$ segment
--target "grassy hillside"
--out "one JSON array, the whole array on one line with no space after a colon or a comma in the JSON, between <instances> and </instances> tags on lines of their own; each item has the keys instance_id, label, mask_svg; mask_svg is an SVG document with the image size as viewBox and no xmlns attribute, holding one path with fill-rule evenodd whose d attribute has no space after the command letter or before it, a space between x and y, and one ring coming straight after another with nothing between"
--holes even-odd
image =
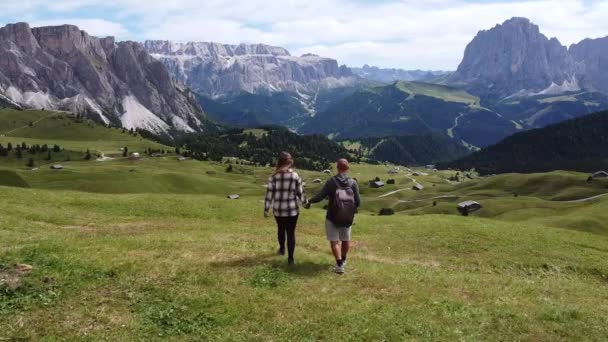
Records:
<instances>
[{"instance_id":1,"label":"grassy hillside","mask_svg":"<svg viewBox=\"0 0 608 342\"><path fill-rule=\"evenodd\" d=\"M29 184L21 177L16 173L14 171L4 170L0 170L0 186L20 187L25 188L29 187Z\"/></svg>"},{"instance_id":2,"label":"grassy hillside","mask_svg":"<svg viewBox=\"0 0 608 342\"><path fill-rule=\"evenodd\" d=\"M408 93L412 96L420 95L439 98L447 102L459 102L471 105L475 105L479 106L480 100L479 98L468 93L466 91L441 85L421 82L397 82L395 86L401 90Z\"/></svg>"},{"instance_id":3,"label":"grassy hillside","mask_svg":"<svg viewBox=\"0 0 608 342\"><path fill-rule=\"evenodd\" d=\"M466 339L494 340L535 339L543 340L602 339L607 333L608 310L597 301L607 296L606 236L523 222L516 223L472 217L464 219L441 215L378 217L362 213L355 227L356 243L349 262L349 273L340 278L329 272L331 260L322 231L323 213L318 207L303 214L298 230L297 266L289 269L283 260L274 256L274 223L261 217L261 189L234 202L215 195L98 194L5 188L0 193L7 214L0 216L0 273L8 274L16 262L33 265L33 272L18 275L20 285L14 290L5 286L0 293L0 337L7 339L164 339L265 340L335 339L336 310L340 312L341 340Z\"/></svg>"},{"instance_id":4,"label":"grassy hillside","mask_svg":"<svg viewBox=\"0 0 608 342\"><path fill-rule=\"evenodd\" d=\"M339 340L603 340L608 334L608 307L602 303L608 296L608 197L583 199L608 192L608 180L586 183L586 173L558 172L528 175L512 174L490 177L401 166L398 174L389 174L395 165L352 164L351 175L360 181L363 203L353 229L354 241L345 276L331 274L332 259L325 236L322 203L302 212L297 230L296 266L288 267L284 259L276 256L276 228L273 220L262 218L264 186L271 168L238 165L238 172L226 172L226 164L192 160L180 161L171 155L130 160L121 157L107 161L70 160L59 172L44 167L34 171L0 158L0 201L4 206L0 219L0 340L255 340L335 340L339 331ZM457 216L456 203L466 199L478 200L485 208L468 217ZM300 169L309 195L321 189L312 179L326 180L331 175ZM83 151L96 140L87 140L87 134L64 140L70 131L56 137L74 144L74 151ZM375 177L396 182L381 189L370 189L365 183ZM108 128L108 132L128 140L134 147L139 138ZM381 208L394 208L397 214L389 217L376 215ZM109 149L117 149L123 142L98 142ZM254 130L246 132L261 138L266 132ZM239 200L228 200L226 194L241 194ZM416 182L425 186L420 192L411 189ZM45 143L56 144L52 136L44 136ZM141 149L152 143L142 139ZM70 129L60 124L58 132Z\"/></svg>"},{"instance_id":5,"label":"grassy hillside","mask_svg":"<svg viewBox=\"0 0 608 342\"><path fill-rule=\"evenodd\" d=\"M171 149L171 148L145 139L140 136L134 136L118 128L108 128L86 119L77 119L70 114L45 111L0 109L0 144L7 145L10 141L13 145L24 142L28 144L57 144L68 150L77 151L85 151L89 149L100 153L115 154L119 153L119 148L126 146L132 151L138 151L142 152L149 147L153 149Z\"/></svg>"},{"instance_id":6,"label":"grassy hillside","mask_svg":"<svg viewBox=\"0 0 608 342\"><path fill-rule=\"evenodd\" d=\"M482 174L489 174L513 172L541 172L559 169L593 172L603 169L608 169L608 153L605 148L608 141L608 112L601 112L553 125L540 129L523 132L507 138L499 143L456 161L442 165L449 168L468 169L474 168Z\"/></svg>"}]
</instances>

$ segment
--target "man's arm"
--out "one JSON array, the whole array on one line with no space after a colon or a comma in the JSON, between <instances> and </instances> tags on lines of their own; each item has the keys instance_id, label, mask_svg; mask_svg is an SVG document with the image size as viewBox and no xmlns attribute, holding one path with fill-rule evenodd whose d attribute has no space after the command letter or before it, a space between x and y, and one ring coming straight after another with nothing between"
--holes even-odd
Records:
<instances>
[{"instance_id":1,"label":"man's arm","mask_svg":"<svg viewBox=\"0 0 608 342\"><path fill-rule=\"evenodd\" d=\"M355 204L357 208L359 208L361 204L361 202L359 190L358 184L357 182L353 180L353 184L352 188L354 193L355 199Z\"/></svg>"},{"instance_id":2,"label":"man's arm","mask_svg":"<svg viewBox=\"0 0 608 342\"><path fill-rule=\"evenodd\" d=\"M310 203L317 203L322 201L328 197L330 192L329 185L331 181L331 179L327 181L320 192L309 200Z\"/></svg>"}]
</instances>

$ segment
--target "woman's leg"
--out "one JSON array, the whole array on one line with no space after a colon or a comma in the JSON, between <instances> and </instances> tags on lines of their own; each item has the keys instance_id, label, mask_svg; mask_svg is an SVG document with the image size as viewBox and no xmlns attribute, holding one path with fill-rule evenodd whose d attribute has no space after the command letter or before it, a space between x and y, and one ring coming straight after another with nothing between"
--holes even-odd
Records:
<instances>
[{"instance_id":1,"label":"woman's leg","mask_svg":"<svg viewBox=\"0 0 608 342\"><path fill-rule=\"evenodd\" d=\"M287 237L288 253L288 257L290 261L293 261L294 257L295 247L296 243L295 230L297 225L298 217L299 216L295 216L293 217L289 217L287 221L288 224L286 225Z\"/></svg>"},{"instance_id":2,"label":"woman's leg","mask_svg":"<svg viewBox=\"0 0 608 342\"><path fill-rule=\"evenodd\" d=\"M284 220L284 218L280 217L275 217L275 219L277 223L277 238L279 245L279 254L284 255L285 251L285 247L286 231L287 233L286 226Z\"/></svg>"}]
</instances>

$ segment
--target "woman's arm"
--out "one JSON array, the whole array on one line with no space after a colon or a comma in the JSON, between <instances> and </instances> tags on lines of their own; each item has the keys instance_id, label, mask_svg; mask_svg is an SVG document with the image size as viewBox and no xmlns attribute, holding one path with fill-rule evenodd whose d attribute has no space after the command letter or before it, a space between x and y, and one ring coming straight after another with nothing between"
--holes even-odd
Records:
<instances>
[{"instance_id":1,"label":"woman's arm","mask_svg":"<svg viewBox=\"0 0 608 342\"><path fill-rule=\"evenodd\" d=\"M298 174L296 181L296 197L302 202L300 203L305 203L306 201L305 195L303 187L303 183L302 179Z\"/></svg>"},{"instance_id":2,"label":"woman's arm","mask_svg":"<svg viewBox=\"0 0 608 342\"><path fill-rule=\"evenodd\" d=\"M265 198L264 215L267 216L271 206L272 206L272 202L274 197L275 188L274 187L274 182L272 178L269 178L269 180L267 186L266 194Z\"/></svg>"}]
</instances>

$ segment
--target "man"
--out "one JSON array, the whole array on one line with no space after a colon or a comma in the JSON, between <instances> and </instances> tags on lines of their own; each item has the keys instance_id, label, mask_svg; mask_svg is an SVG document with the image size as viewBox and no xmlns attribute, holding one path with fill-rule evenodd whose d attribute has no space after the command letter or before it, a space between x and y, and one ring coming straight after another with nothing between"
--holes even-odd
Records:
<instances>
[{"instance_id":1,"label":"man","mask_svg":"<svg viewBox=\"0 0 608 342\"><path fill-rule=\"evenodd\" d=\"M321 191L307 202L305 207L309 208L311 203L319 203L327 197L329 201L325 223L326 229L326 235L331 247L332 252L336 260L336 264L333 271L342 275L345 271L346 261L350 245L351 237L352 225L357 208L360 206L360 196L357 182L348 176L349 166L349 162L345 159L340 159L337 163L338 174L327 181Z\"/></svg>"}]
</instances>

